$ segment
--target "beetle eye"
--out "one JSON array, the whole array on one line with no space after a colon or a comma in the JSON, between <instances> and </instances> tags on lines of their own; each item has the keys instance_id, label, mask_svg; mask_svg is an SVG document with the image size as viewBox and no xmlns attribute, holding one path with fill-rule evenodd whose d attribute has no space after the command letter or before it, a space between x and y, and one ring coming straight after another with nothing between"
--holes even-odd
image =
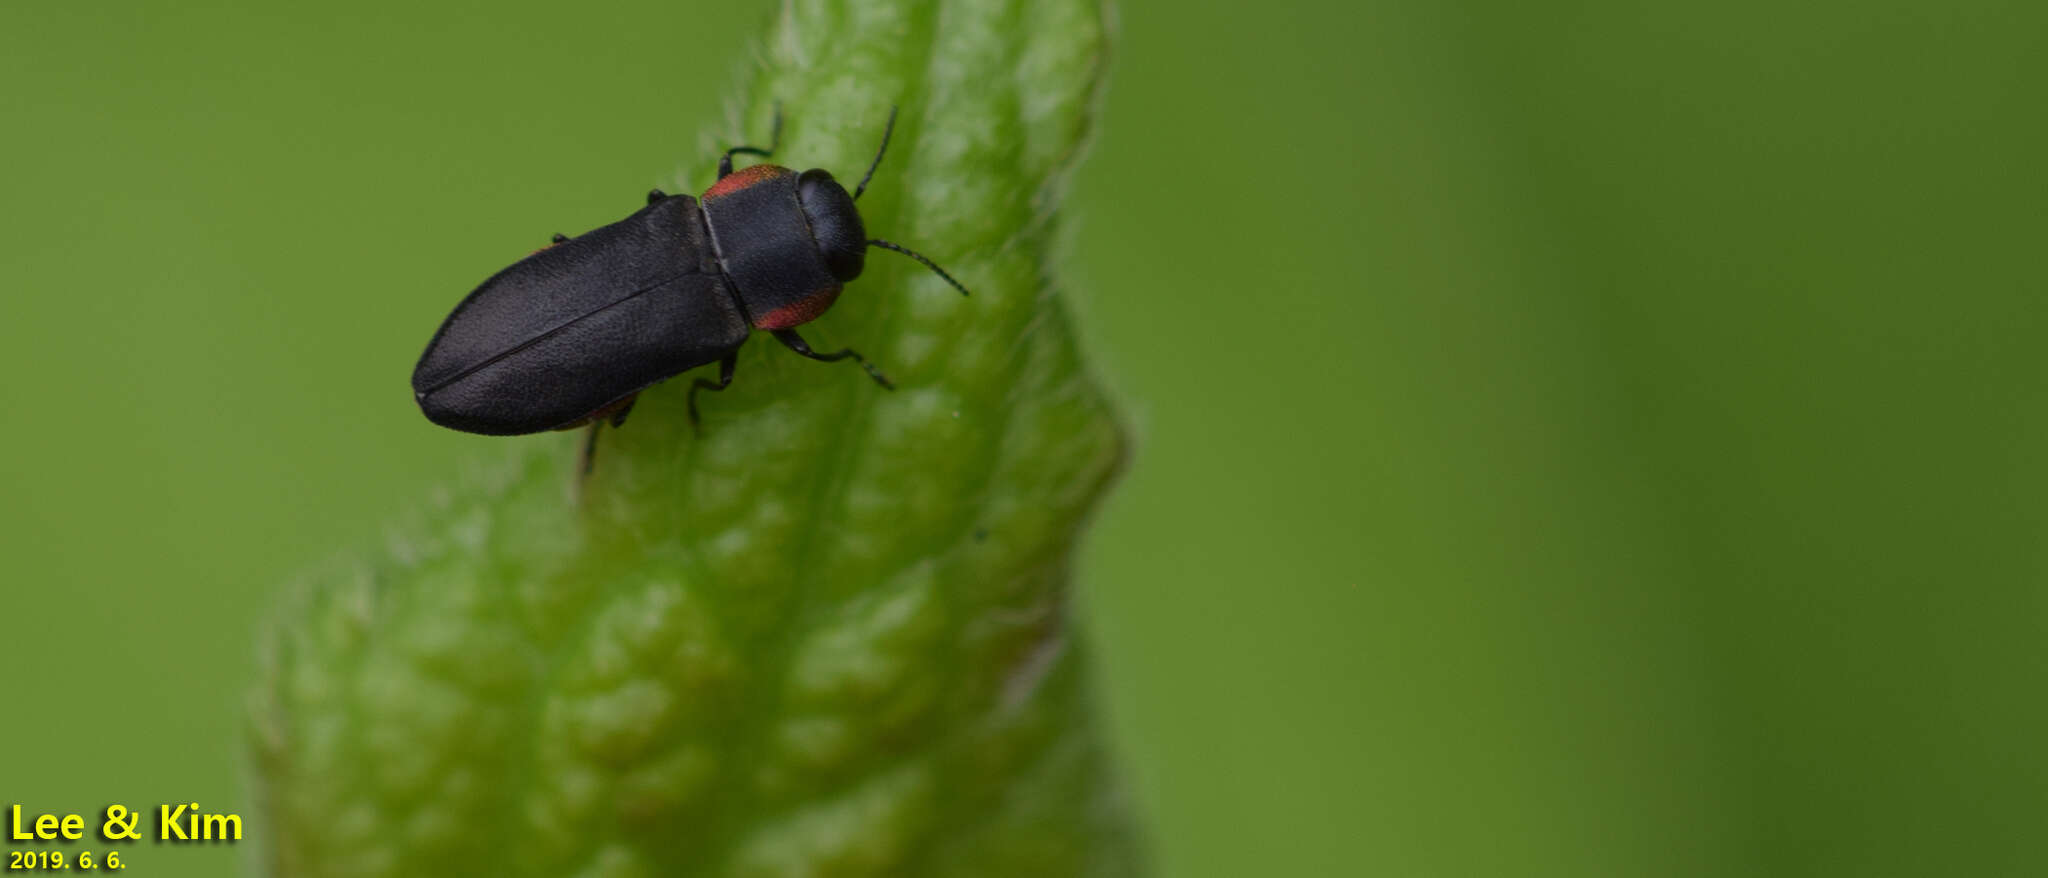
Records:
<instances>
[{"instance_id":1,"label":"beetle eye","mask_svg":"<svg viewBox=\"0 0 2048 878\"><path fill-rule=\"evenodd\" d=\"M864 225L851 197L829 173L821 169L803 171L799 178L798 196L816 244L830 271L839 281L851 281L862 272L867 244Z\"/></svg>"}]
</instances>

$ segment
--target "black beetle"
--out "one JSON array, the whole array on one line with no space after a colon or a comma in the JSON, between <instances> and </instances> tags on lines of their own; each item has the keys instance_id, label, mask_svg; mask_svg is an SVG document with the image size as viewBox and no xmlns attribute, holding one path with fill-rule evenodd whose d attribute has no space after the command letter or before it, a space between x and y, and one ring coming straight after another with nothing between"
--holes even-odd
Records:
<instances>
[{"instance_id":1,"label":"black beetle","mask_svg":"<svg viewBox=\"0 0 2048 878\"><path fill-rule=\"evenodd\" d=\"M856 205L887 148L896 114L893 107L875 158L852 196L822 168L800 172L768 163L733 171L734 154L771 156L780 140L779 110L770 148L734 147L721 155L717 182L698 199L652 191L643 210L573 239L557 234L552 244L490 277L458 304L430 341L411 377L415 399L430 422L457 430L490 435L514 435L623 421L639 391L689 369L718 360L719 380L696 379L687 400L691 421L697 423L696 391L723 390L732 380L738 350L752 329L765 329L799 355L822 361L853 359L880 385L894 389L886 377L855 350L815 353L794 329L828 310L846 283L861 275L868 245L912 256L965 294L967 290L928 258L888 241L868 239Z\"/></svg>"}]
</instances>

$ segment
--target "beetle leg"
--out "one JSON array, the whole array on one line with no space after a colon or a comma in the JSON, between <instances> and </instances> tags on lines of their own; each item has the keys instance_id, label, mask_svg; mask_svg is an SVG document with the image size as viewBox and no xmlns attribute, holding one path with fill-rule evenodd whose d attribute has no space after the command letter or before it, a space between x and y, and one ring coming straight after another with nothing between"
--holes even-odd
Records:
<instances>
[{"instance_id":1,"label":"beetle leg","mask_svg":"<svg viewBox=\"0 0 2048 878\"><path fill-rule=\"evenodd\" d=\"M694 433L701 434L701 425L696 400L698 390L722 391L732 383L737 357L737 351L728 354L720 361L719 378L715 383L703 378L696 378L687 397L688 416Z\"/></svg>"},{"instance_id":2,"label":"beetle leg","mask_svg":"<svg viewBox=\"0 0 2048 878\"><path fill-rule=\"evenodd\" d=\"M881 371L853 349L847 348L826 355L814 352L799 334L791 329L770 330L774 336L785 345L798 354L811 359L828 362L849 358L859 363L874 381L887 389L894 390L895 386Z\"/></svg>"},{"instance_id":3,"label":"beetle leg","mask_svg":"<svg viewBox=\"0 0 2048 878\"><path fill-rule=\"evenodd\" d=\"M610 424L615 428L622 427L637 401L637 394L626 399L609 417Z\"/></svg>"},{"instance_id":4,"label":"beetle leg","mask_svg":"<svg viewBox=\"0 0 2048 878\"><path fill-rule=\"evenodd\" d=\"M653 188L647 193L646 202L650 206L668 197L664 191L658 188Z\"/></svg>"},{"instance_id":5,"label":"beetle leg","mask_svg":"<svg viewBox=\"0 0 2048 878\"><path fill-rule=\"evenodd\" d=\"M719 163L718 178L722 179L732 172L732 157L736 154L747 154L766 158L772 156L779 144L782 127L782 116L779 100L775 105L770 147L765 150L749 146L741 146L730 148L722 155Z\"/></svg>"},{"instance_id":6,"label":"beetle leg","mask_svg":"<svg viewBox=\"0 0 2048 878\"><path fill-rule=\"evenodd\" d=\"M584 445L581 455L581 477L586 479L594 470L594 462L600 430L608 422L615 429L622 426L637 400L637 393L596 412L586 419L589 424Z\"/></svg>"},{"instance_id":7,"label":"beetle leg","mask_svg":"<svg viewBox=\"0 0 2048 878\"><path fill-rule=\"evenodd\" d=\"M586 432L586 438L580 458L580 479L587 479L594 470L594 462L599 434L604 423L602 420L592 420Z\"/></svg>"}]
</instances>

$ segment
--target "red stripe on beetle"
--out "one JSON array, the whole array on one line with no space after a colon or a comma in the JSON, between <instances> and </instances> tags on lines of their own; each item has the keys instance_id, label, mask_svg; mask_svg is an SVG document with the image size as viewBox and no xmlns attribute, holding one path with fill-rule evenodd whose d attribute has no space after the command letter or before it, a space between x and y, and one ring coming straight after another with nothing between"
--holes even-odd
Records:
<instances>
[{"instance_id":1,"label":"red stripe on beetle","mask_svg":"<svg viewBox=\"0 0 2048 878\"><path fill-rule=\"evenodd\" d=\"M773 310L756 320L754 324L755 328L771 330L791 328L813 320L829 308L840 294L842 287L836 285L816 291L800 300Z\"/></svg>"},{"instance_id":2,"label":"red stripe on beetle","mask_svg":"<svg viewBox=\"0 0 2048 878\"><path fill-rule=\"evenodd\" d=\"M704 192L701 200L708 201L734 192L762 181L790 175L790 169L780 166L768 164L759 164L738 170L717 181L714 185Z\"/></svg>"},{"instance_id":3,"label":"red stripe on beetle","mask_svg":"<svg viewBox=\"0 0 2048 878\"><path fill-rule=\"evenodd\" d=\"M637 392L602 407L580 419L573 422L553 429L557 431L567 431L586 426L595 421L612 417L623 410L631 408L637 399Z\"/></svg>"}]
</instances>

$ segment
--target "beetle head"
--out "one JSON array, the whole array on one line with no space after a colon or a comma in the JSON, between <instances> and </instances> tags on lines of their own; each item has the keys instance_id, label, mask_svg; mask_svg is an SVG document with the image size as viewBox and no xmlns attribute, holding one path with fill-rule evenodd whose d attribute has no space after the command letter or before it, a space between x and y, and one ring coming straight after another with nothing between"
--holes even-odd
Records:
<instances>
[{"instance_id":1,"label":"beetle head","mask_svg":"<svg viewBox=\"0 0 2048 878\"><path fill-rule=\"evenodd\" d=\"M851 196L826 170L812 169L802 172L798 181L798 197L815 242L830 272L841 282L853 280L862 273L867 245L864 224Z\"/></svg>"}]
</instances>

